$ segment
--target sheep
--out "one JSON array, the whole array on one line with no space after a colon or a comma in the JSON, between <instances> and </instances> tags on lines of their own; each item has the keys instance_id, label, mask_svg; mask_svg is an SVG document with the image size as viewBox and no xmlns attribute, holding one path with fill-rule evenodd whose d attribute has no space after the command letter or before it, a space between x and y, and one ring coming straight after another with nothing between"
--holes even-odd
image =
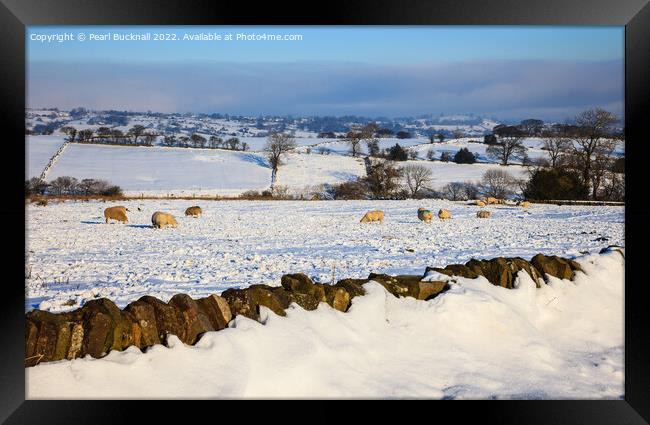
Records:
<instances>
[{"instance_id":1,"label":"sheep","mask_svg":"<svg viewBox=\"0 0 650 425\"><path fill-rule=\"evenodd\" d=\"M452 217L452 215L450 211L445 209L440 209L438 213L438 216L440 220L451 219Z\"/></svg>"},{"instance_id":2,"label":"sheep","mask_svg":"<svg viewBox=\"0 0 650 425\"><path fill-rule=\"evenodd\" d=\"M202 211L200 207L198 206L194 206L190 207L185 210L185 214L186 216L199 217L202 215Z\"/></svg>"},{"instance_id":3,"label":"sheep","mask_svg":"<svg viewBox=\"0 0 650 425\"><path fill-rule=\"evenodd\" d=\"M476 205L480 207L485 207L486 205L486 203L485 202L481 200L477 200L475 204Z\"/></svg>"},{"instance_id":4,"label":"sheep","mask_svg":"<svg viewBox=\"0 0 650 425\"><path fill-rule=\"evenodd\" d=\"M104 214L107 224L109 221L109 219L115 220L119 222L128 223L128 218L125 212L129 211L126 207L122 206L115 206L113 207L109 207L104 210Z\"/></svg>"},{"instance_id":5,"label":"sheep","mask_svg":"<svg viewBox=\"0 0 650 425\"><path fill-rule=\"evenodd\" d=\"M488 205L494 204L498 204L499 202L499 200L493 197L488 197L487 199L486 197L485 203Z\"/></svg>"},{"instance_id":6,"label":"sheep","mask_svg":"<svg viewBox=\"0 0 650 425\"><path fill-rule=\"evenodd\" d=\"M432 220L433 216L432 212L423 208L419 208L418 211L418 216L419 220L426 222L430 222Z\"/></svg>"},{"instance_id":7,"label":"sheep","mask_svg":"<svg viewBox=\"0 0 650 425\"><path fill-rule=\"evenodd\" d=\"M384 212L379 210L374 210L368 212L364 215L360 221L360 223L362 223L378 221L382 224L383 224L384 218Z\"/></svg>"},{"instance_id":8,"label":"sheep","mask_svg":"<svg viewBox=\"0 0 650 425\"><path fill-rule=\"evenodd\" d=\"M523 207L524 209L528 209L530 206L530 202L528 201L520 201L522 202L518 202L517 205Z\"/></svg>"},{"instance_id":9,"label":"sheep","mask_svg":"<svg viewBox=\"0 0 650 425\"><path fill-rule=\"evenodd\" d=\"M176 220L173 215L158 211L152 215L152 223L154 228L163 228L167 226L172 226L170 227L177 228L177 224Z\"/></svg>"},{"instance_id":10,"label":"sheep","mask_svg":"<svg viewBox=\"0 0 650 425\"><path fill-rule=\"evenodd\" d=\"M481 210L477 212L477 218L490 218L491 216L491 211Z\"/></svg>"}]
</instances>

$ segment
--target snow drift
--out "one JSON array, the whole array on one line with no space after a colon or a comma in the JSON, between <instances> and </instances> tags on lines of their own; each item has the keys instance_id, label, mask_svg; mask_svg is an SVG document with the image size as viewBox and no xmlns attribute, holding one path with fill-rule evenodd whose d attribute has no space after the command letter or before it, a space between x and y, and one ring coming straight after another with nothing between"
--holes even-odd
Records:
<instances>
[{"instance_id":1,"label":"snow drift","mask_svg":"<svg viewBox=\"0 0 650 425\"><path fill-rule=\"evenodd\" d=\"M366 397L397 398L623 398L623 330L624 258L618 251L584 256L577 259L583 270L571 281L550 277L547 284L538 289L527 273L519 273L513 290L494 286L482 277L475 279L458 278L448 291L429 301L393 297L378 283L370 282L364 286L367 295L354 298L348 312L343 313L321 304L316 311L306 311L295 305L290 306L284 318L262 308L262 324L238 315L225 330L207 333L195 346L183 345L175 336L168 339L169 348L157 344L143 352L134 347L122 352L113 352L101 359L87 358L43 364L26 370L27 398L183 398L298 397L343 398Z\"/></svg>"}]
</instances>

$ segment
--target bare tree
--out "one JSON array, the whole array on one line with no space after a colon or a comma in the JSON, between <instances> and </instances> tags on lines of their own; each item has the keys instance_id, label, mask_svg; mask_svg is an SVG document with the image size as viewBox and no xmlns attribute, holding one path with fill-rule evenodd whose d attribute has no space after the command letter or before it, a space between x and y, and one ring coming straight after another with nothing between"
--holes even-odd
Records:
<instances>
[{"instance_id":1,"label":"bare tree","mask_svg":"<svg viewBox=\"0 0 650 425\"><path fill-rule=\"evenodd\" d=\"M282 156L296 147L295 139L290 135L283 133L272 133L267 139L264 150L267 152L267 157L272 170L272 187L275 183L278 169L281 164Z\"/></svg>"},{"instance_id":2,"label":"bare tree","mask_svg":"<svg viewBox=\"0 0 650 425\"><path fill-rule=\"evenodd\" d=\"M97 138L98 138L103 141L108 140L110 139L111 131L112 130L108 127L103 126L98 128L97 128L96 132Z\"/></svg>"},{"instance_id":3,"label":"bare tree","mask_svg":"<svg viewBox=\"0 0 650 425\"><path fill-rule=\"evenodd\" d=\"M451 182L444 186L442 190L443 196L448 199L454 201L462 200L466 199L465 196L465 187L464 183L458 182Z\"/></svg>"},{"instance_id":4,"label":"bare tree","mask_svg":"<svg viewBox=\"0 0 650 425\"><path fill-rule=\"evenodd\" d=\"M144 132L146 128L142 125L134 125L128 130L127 135L133 138L133 144L137 144L138 140L138 139Z\"/></svg>"},{"instance_id":5,"label":"bare tree","mask_svg":"<svg viewBox=\"0 0 650 425\"><path fill-rule=\"evenodd\" d=\"M523 144L524 135L520 130L515 127L509 126L505 126L507 127L495 128L495 132L498 136L498 140L496 144L490 145L486 150L487 155L491 157L499 160L502 165L508 165L509 161L513 159L522 158L526 152L526 148Z\"/></svg>"},{"instance_id":6,"label":"bare tree","mask_svg":"<svg viewBox=\"0 0 650 425\"><path fill-rule=\"evenodd\" d=\"M116 128L112 128L110 131L110 136L109 136L112 142L112 143L119 144L124 144L125 137L123 132L120 130Z\"/></svg>"},{"instance_id":7,"label":"bare tree","mask_svg":"<svg viewBox=\"0 0 650 425\"><path fill-rule=\"evenodd\" d=\"M600 197L606 197L606 195L601 193L601 187L606 185L611 178L613 173L611 171L613 167L614 160L609 155L597 155L592 162L591 167L590 180L590 184L592 191L592 199L596 200Z\"/></svg>"},{"instance_id":8,"label":"bare tree","mask_svg":"<svg viewBox=\"0 0 650 425\"><path fill-rule=\"evenodd\" d=\"M69 126L65 126L60 129L61 132L65 133L68 137L68 141L72 143L74 143L77 135L77 129L73 127Z\"/></svg>"},{"instance_id":9,"label":"bare tree","mask_svg":"<svg viewBox=\"0 0 650 425\"><path fill-rule=\"evenodd\" d=\"M431 170L429 168L422 165L412 165L407 165L401 168L408 189L412 198L417 198L421 190L427 188L433 179Z\"/></svg>"},{"instance_id":10,"label":"bare tree","mask_svg":"<svg viewBox=\"0 0 650 425\"><path fill-rule=\"evenodd\" d=\"M99 179L84 179L73 187L75 188L67 192L71 194L81 194L85 196L94 195L114 196L118 196L122 194L122 190L119 186L111 185L108 181ZM76 183L76 179L71 179Z\"/></svg>"},{"instance_id":11,"label":"bare tree","mask_svg":"<svg viewBox=\"0 0 650 425\"><path fill-rule=\"evenodd\" d=\"M352 156L355 157L360 153L361 142L365 140L368 145L370 154L378 154L378 141L374 134L379 130L379 125L373 122L362 127L356 126L351 129L346 135L346 139L345 139L350 146Z\"/></svg>"},{"instance_id":12,"label":"bare tree","mask_svg":"<svg viewBox=\"0 0 650 425\"><path fill-rule=\"evenodd\" d=\"M435 150L433 149L429 149L426 155L427 159L433 161L435 157Z\"/></svg>"},{"instance_id":13,"label":"bare tree","mask_svg":"<svg viewBox=\"0 0 650 425\"><path fill-rule=\"evenodd\" d=\"M502 199L511 194L513 190L516 186L517 182L511 174L504 170L488 170L483 175L480 184L480 190L484 196Z\"/></svg>"},{"instance_id":14,"label":"bare tree","mask_svg":"<svg viewBox=\"0 0 650 425\"><path fill-rule=\"evenodd\" d=\"M44 195L48 188L49 188L49 184L37 177L34 177L27 181L26 182L26 195L36 194L40 195Z\"/></svg>"},{"instance_id":15,"label":"bare tree","mask_svg":"<svg viewBox=\"0 0 650 425\"><path fill-rule=\"evenodd\" d=\"M50 187L55 191L56 195L69 194L73 194L77 187L77 179L73 177L65 176L61 176L50 182Z\"/></svg>"},{"instance_id":16,"label":"bare tree","mask_svg":"<svg viewBox=\"0 0 650 425\"><path fill-rule=\"evenodd\" d=\"M214 149L220 147L223 142L223 140L219 137L212 135L214 136L210 136L209 141L209 146Z\"/></svg>"},{"instance_id":17,"label":"bare tree","mask_svg":"<svg viewBox=\"0 0 650 425\"><path fill-rule=\"evenodd\" d=\"M79 190L83 196L88 196L92 191L92 190L96 183L96 180L92 179L83 179L78 185Z\"/></svg>"},{"instance_id":18,"label":"bare tree","mask_svg":"<svg viewBox=\"0 0 650 425\"><path fill-rule=\"evenodd\" d=\"M606 200L617 201L625 201L625 174L622 173L610 172L605 180L602 190L602 198Z\"/></svg>"},{"instance_id":19,"label":"bare tree","mask_svg":"<svg viewBox=\"0 0 650 425\"><path fill-rule=\"evenodd\" d=\"M284 185L274 185L272 189L272 197L280 199L291 199L291 197L289 194L289 190L288 186Z\"/></svg>"},{"instance_id":20,"label":"bare tree","mask_svg":"<svg viewBox=\"0 0 650 425\"><path fill-rule=\"evenodd\" d=\"M153 144L156 140L158 136L154 133L150 132L144 132L142 136L144 143L144 145L149 146L153 146Z\"/></svg>"},{"instance_id":21,"label":"bare tree","mask_svg":"<svg viewBox=\"0 0 650 425\"><path fill-rule=\"evenodd\" d=\"M618 139L614 131L614 125L618 122L618 118L612 113L600 108L595 108L584 111L575 118L577 128L572 136L574 157L582 175L584 183L593 183L592 178L594 163L600 157L607 157L611 155L618 143ZM592 186L592 197L595 201L597 197L597 188Z\"/></svg>"},{"instance_id":22,"label":"bare tree","mask_svg":"<svg viewBox=\"0 0 650 425\"><path fill-rule=\"evenodd\" d=\"M227 144L231 150L238 150L240 144L240 140L236 137L232 137L226 141Z\"/></svg>"},{"instance_id":23,"label":"bare tree","mask_svg":"<svg viewBox=\"0 0 650 425\"><path fill-rule=\"evenodd\" d=\"M84 130L80 130L77 134L77 138L79 142L89 142L92 140L93 136L94 133L92 129L82 129Z\"/></svg>"},{"instance_id":24,"label":"bare tree","mask_svg":"<svg viewBox=\"0 0 650 425\"><path fill-rule=\"evenodd\" d=\"M207 139L204 137L198 134L195 133L190 136L190 138L194 147L201 148L205 147L206 142L207 144Z\"/></svg>"},{"instance_id":25,"label":"bare tree","mask_svg":"<svg viewBox=\"0 0 650 425\"><path fill-rule=\"evenodd\" d=\"M542 134L543 142L543 149L547 151L549 157L550 165L553 168L560 165L562 159L568 152L571 146L571 141L566 131L562 128L557 128L547 131Z\"/></svg>"},{"instance_id":26,"label":"bare tree","mask_svg":"<svg viewBox=\"0 0 650 425\"><path fill-rule=\"evenodd\" d=\"M188 147L190 142L190 137L183 135L178 138L178 145L181 147Z\"/></svg>"},{"instance_id":27,"label":"bare tree","mask_svg":"<svg viewBox=\"0 0 650 425\"><path fill-rule=\"evenodd\" d=\"M356 157L360 150L360 146L363 139L363 136L360 131L356 131L352 130L347 133L345 140L350 146L350 151L353 157Z\"/></svg>"},{"instance_id":28,"label":"bare tree","mask_svg":"<svg viewBox=\"0 0 650 425\"><path fill-rule=\"evenodd\" d=\"M477 199L479 196L479 189L478 185L470 181L467 181L463 183L463 190L465 199Z\"/></svg>"},{"instance_id":29,"label":"bare tree","mask_svg":"<svg viewBox=\"0 0 650 425\"><path fill-rule=\"evenodd\" d=\"M108 182L104 180L90 179L83 179L77 186L78 191L84 196L101 194L107 191L111 186Z\"/></svg>"},{"instance_id":30,"label":"bare tree","mask_svg":"<svg viewBox=\"0 0 650 425\"><path fill-rule=\"evenodd\" d=\"M163 138L163 144L166 146L172 146L176 145L177 141L176 136L174 135L165 135Z\"/></svg>"},{"instance_id":31,"label":"bare tree","mask_svg":"<svg viewBox=\"0 0 650 425\"><path fill-rule=\"evenodd\" d=\"M362 132L364 136L364 138L369 140L371 139L375 139L376 137L377 132L380 130L380 126L376 123L375 122L371 122L362 127Z\"/></svg>"}]
</instances>

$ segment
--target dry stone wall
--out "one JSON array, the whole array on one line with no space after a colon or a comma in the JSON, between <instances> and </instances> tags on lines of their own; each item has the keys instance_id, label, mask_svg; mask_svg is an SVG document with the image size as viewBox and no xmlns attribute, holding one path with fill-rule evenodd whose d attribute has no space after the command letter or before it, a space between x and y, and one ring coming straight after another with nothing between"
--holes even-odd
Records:
<instances>
[{"instance_id":1,"label":"dry stone wall","mask_svg":"<svg viewBox=\"0 0 650 425\"><path fill-rule=\"evenodd\" d=\"M186 294L177 294L166 303L154 297L145 296L120 309L110 299L102 298L89 301L82 307L71 312L57 314L35 309L26 313L25 345L26 351L25 367L29 367L44 362L78 358L88 355L98 359L112 350L124 350L131 345L142 349L157 344L166 344L168 336L173 334L186 344L195 344L204 333L224 329L233 318L240 315L259 321L261 305L282 316L292 302L307 310L315 310L321 301L342 312L348 311L353 298L365 295L364 284L372 280L384 286L387 291L397 297L411 297L421 300L432 299L449 288L447 278L430 279L432 275L459 276L472 279L482 276L493 284L506 288L513 288L518 271L525 270L540 288L548 275L571 280L577 271L583 271L578 263L570 259L539 254L529 260L499 257L488 260L471 260L464 264L454 264L441 268L426 268L424 275L400 275L370 274L367 279L343 279L332 285L315 283L306 275L301 273L285 275L281 277L281 286L255 285L242 289L229 289L220 294L194 300ZM604 251L618 248L609 246Z\"/></svg>"}]
</instances>

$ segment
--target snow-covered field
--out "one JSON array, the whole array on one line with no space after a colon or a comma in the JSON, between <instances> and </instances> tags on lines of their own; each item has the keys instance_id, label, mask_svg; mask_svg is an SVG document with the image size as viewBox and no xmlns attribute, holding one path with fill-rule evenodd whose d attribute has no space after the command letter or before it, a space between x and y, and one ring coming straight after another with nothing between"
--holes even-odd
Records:
<instances>
[{"instance_id":1,"label":"snow-covered field","mask_svg":"<svg viewBox=\"0 0 650 425\"><path fill-rule=\"evenodd\" d=\"M205 213L201 219L184 218L184 210L198 201L166 200L123 201L130 212L128 225L104 224L103 209L114 204L99 202L79 202L51 203L45 207L29 204L27 211L28 266L32 277L27 280L28 306L57 311L74 308L61 305L72 298L79 304L97 294L114 299L121 307L147 293L166 300L179 291L196 296L218 293L230 287L260 283L279 286L281 274L303 272L323 282L344 277L366 277L369 272L404 273L422 273L426 266L438 266L498 255L530 257L537 253L572 256L595 251L610 244L624 244L624 216L622 207L559 206L534 204L528 212L518 207L492 206L493 219L481 220L475 217L477 207L458 202L436 200L376 201L199 201ZM428 225L418 222L416 211L421 206L433 209L448 208L455 218L447 222L434 221ZM172 212L179 220L178 229L151 229L150 216L157 210ZM386 213L385 225L359 224L359 220L366 210L381 209Z\"/></svg>"},{"instance_id":2,"label":"snow-covered field","mask_svg":"<svg viewBox=\"0 0 650 425\"><path fill-rule=\"evenodd\" d=\"M263 157L254 153L219 150L154 147L131 147L83 144L70 144L48 174L50 180L60 176L73 176L80 180L84 178L95 178L104 179L123 188L125 193L134 195L145 194L161 194L172 193L178 195L207 194L236 195L247 190L265 190L270 186L271 170Z\"/></svg>"},{"instance_id":3,"label":"snow-covered field","mask_svg":"<svg viewBox=\"0 0 650 425\"><path fill-rule=\"evenodd\" d=\"M201 219L184 218L183 211L192 201L127 201L130 224L103 224L102 210L111 204L99 202L73 202L27 207L26 309L70 310L95 297L109 297L121 307L145 294L167 300L180 291L196 297L258 283L278 286L282 274L303 272L323 283L347 277L366 277L371 272L421 274L426 266L438 266L500 255L529 258L538 253L576 257L588 275L578 274L574 282L555 280L540 290L524 275L514 291L492 286L486 281L461 279L447 292L431 301L395 298L377 284L367 283L368 295L354 299L350 312L340 313L323 304L314 313L292 306L284 319L266 310L264 325L239 317L226 330L206 334L194 348L176 341L172 347L155 346L142 353L134 347L99 360L87 358L39 365L26 370L28 398L336 397L527 398L621 398L623 394L623 262L620 254L595 255L604 246L624 243L624 209L619 207L533 205L528 212L516 207L492 206L493 219L476 219L477 207L448 201L200 201L204 214ZM419 206L451 209L454 220L419 223L415 212ZM156 210L170 211L180 219L178 229L151 229L150 216ZM386 211L385 224L359 224L361 215L372 208Z\"/></svg>"},{"instance_id":4,"label":"snow-covered field","mask_svg":"<svg viewBox=\"0 0 650 425\"><path fill-rule=\"evenodd\" d=\"M482 143L484 138L480 138L465 138L448 140L441 143L429 143L425 140L420 140L420 143L412 145L411 149L418 152L418 157L422 159L426 158L428 150L434 150L434 159L440 159L441 155L445 152L452 156L462 148L466 148L475 155L478 161L497 163L500 161L487 155L487 149L489 145ZM525 138L522 143L527 149L527 154L531 159L548 158L547 152L542 149L543 145L543 140L539 138L534 138ZM521 158L513 158L510 163L517 164L521 164Z\"/></svg>"},{"instance_id":5,"label":"snow-covered field","mask_svg":"<svg viewBox=\"0 0 650 425\"><path fill-rule=\"evenodd\" d=\"M350 154L350 145L345 140L339 139L317 139L311 139L312 143L306 144L305 142L310 139L304 140L302 144L298 143L296 144L299 146L298 151L304 152L308 149L310 149L314 152L319 152L321 147L323 148L331 153L342 155L346 155ZM428 144L428 139L424 138L411 138L407 139L389 138L378 138L378 145L380 150L386 149L398 144L403 147L407 147L418 146L424 144ZM359 152L363 154L367 154L367 147L366 143L361 143L359 146Z\"/></svg>"},{"instance_id":6,"label":"snow-covered field","mask_svg":"<svg viewBox=\"0 0 650 425\"><path fill-rule=\"evenodd\" d=\"M25 161L26 168L25 175L26 179L33 177L39 177L44 168L63 143L65 136L26 136L25 141L25 152L26 156Z\"/></svg>"},{"instance_id":7,"label":"snow-covered field","mask_svg":"<svg viewBox=\"0 0 650 425\"><path fill-rule=\"evenodd\" d=\"M364 162L362 158L354 158L350 156L306 154L297 153L288 155L284 161L284 165L279 169L277 177L277 184L288 187L294 191L303 191L307 187L325 184L336 184L355 179L359 177L364 177L366 173Z\"/></svg>"}]
</instances>

